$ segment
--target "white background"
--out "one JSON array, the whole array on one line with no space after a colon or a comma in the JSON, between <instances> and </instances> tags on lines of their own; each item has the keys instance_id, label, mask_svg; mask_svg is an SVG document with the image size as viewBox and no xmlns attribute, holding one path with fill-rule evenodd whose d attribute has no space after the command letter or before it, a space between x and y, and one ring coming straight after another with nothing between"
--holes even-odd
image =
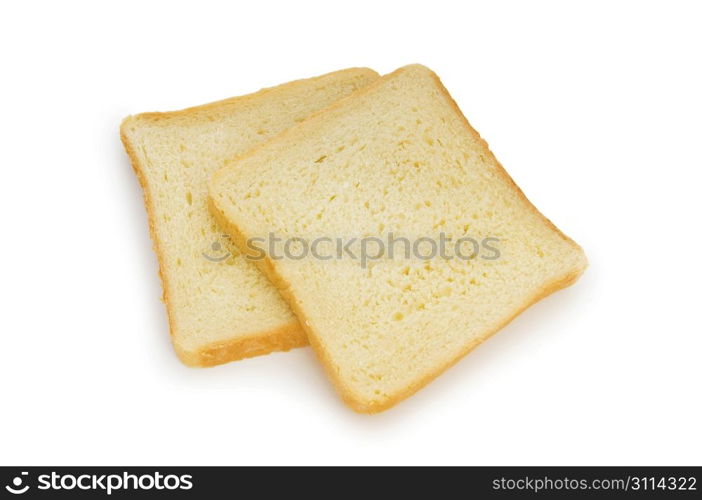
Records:
<instances>
[{"instance_id":1,"label":"white background","mask_svg":"<svg viewBox=\"0 0 702 500\"><path fill-rule=\"evenodd\" d=\"M700 3L486 2L404 2L221 2L151 2L4 4L0 13L2 165L1 181L0 464L14 464L702 464L700 384L702 377L700 190L702 110ZM592 264L580 282L536 305L421 392L386 413L373 416L356 415L340 403L309 348L199 370L181 366L172 349L140 189L117 136L121 118L131 113L181 108L351 66L370 66L383 74L415 61L435 69L468 118L537 207L583 246Z\"/></svg>"}]
</instances>

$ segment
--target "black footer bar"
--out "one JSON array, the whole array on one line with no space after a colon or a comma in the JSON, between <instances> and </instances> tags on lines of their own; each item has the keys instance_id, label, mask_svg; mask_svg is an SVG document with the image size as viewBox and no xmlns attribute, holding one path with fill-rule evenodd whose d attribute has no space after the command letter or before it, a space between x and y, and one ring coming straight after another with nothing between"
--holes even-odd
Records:
<instances>
[{"instance_id":1,"label":"black footer bar","mask_svg":"<svg viewBox=\"0 0 702 500\"><path fill-rule=\"evenodd\" d=\"M699 498L702 487L702 467L452 467L446 468L354 467L30 467L0 467L0 498L161 498L236 499L257 496L269 497L275 495L353 496L363 500L387 493L394 499L403 494L432 499L458 496L464 498L555 497L560 498L577 497L604 498L621 497L672 498Z\"/></svg>"}]
</instances>

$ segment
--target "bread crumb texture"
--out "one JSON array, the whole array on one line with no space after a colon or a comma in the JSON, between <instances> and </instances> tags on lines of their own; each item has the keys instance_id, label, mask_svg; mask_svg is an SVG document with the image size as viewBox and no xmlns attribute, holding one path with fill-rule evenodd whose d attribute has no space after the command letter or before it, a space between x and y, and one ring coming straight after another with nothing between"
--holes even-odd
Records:
<instances>
[{"instance_id":1,"label":"bread crumb texture","mask_svg":"<svg viewBox=\"0 0 702 500\"><path fill-rule=\"evenodd\" d=\"M300 318L312 344L344 400L357 411L371 413L384 410L420 388L535 301L572 282L584 271L587 262L582 249L539 213L517 187L463 116L433 71L417 64L394 72L251 152L214 174L210 187L213 209L239 240L275 233L281 237L310 236L375 236L382 239L388 233L431 237L441 231L454 239L467 235L475 239L498 238L499 259L489 260L383 258L363 266L358 259L269 259L260 266L279 287Z\"/></svg>"}]
</instances>

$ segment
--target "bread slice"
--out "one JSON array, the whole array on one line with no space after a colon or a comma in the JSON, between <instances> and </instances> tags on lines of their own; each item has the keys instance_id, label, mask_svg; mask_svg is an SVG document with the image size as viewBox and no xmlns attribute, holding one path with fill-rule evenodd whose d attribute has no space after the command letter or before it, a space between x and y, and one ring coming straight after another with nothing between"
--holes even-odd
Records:
<instances>
[{"instance_id":1,"label":"bread slice","mask_svg":"<svg viewBox=\"0 0 702 500\"><path fill-rule=\"evenodd\" d=\"M188 366L210 366L233 360L306 345L306 338L293 314L270 282L227 241L207 210L207 181L212 173L225 162L303 120L310 115L373 81L378 75L373 70L360 68L340 71L315 78L297 81L262 90L252 94L170 113L146 113L126 118L121 127L122 140L143 188L152 236L159 263L172 339L178 356Z\"/></svg>"},{"instance_id":2,"label":"bread slice","mask_svg":"<svg viewBox=\"0 0 702 500\"><path fill-rule=\"evenodd\" d=\"M265 246L251 239L270 235L292 243L287 254L279 250L257 262L283 292L302 322L311 343L344 400L356 411L372 413L386 409L425 385L534 302L575 281L587 265L582 249L557 229L525 197L464 117L433 71L416 64L399 69L258 148L216 173L210 184L211 208L241 246L254 256ZM478 256L460 240L459 251L431 258L431 244L407 256L404 243L390 252L390 233L415 243L423 237L472 238L481 244ZM351 237L376 237L386 242L384 255L369 243L366 262L339 251L337 237L349 244ZM317 258L303 250L317 240Z\"/></svg>"}]
</instances>

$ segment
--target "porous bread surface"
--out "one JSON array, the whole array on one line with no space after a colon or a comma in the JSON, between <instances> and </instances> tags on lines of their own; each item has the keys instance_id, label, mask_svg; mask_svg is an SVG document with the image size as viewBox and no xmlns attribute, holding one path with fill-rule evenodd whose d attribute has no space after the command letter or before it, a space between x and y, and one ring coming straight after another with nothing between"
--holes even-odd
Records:
<instances>
[{"instance_id":1,"label":"porous bread surface","mask_svg":"<svg viewBox=\"0 0 702 500\"><path fill-rule=\"evenodd\" d=\"M369 83L379 76L374 71L363 68L352 68L309 79L292 82L247 95L175 112L142 114L126 118L121 127L122 139L144 190L152 236L159 261L172 339L179 357L188 365L207 366L255 355L307 345L306 337L295 317L267 278L260 273L253 264L242 257L216 224L207 208L207 182L211 174L226 162Z\"/></svg>"},{"instance_id":2,"label":"porous bread surface","mask_svg":"<svg viewBox=\"0 0 702 500\"><path fill-rule=\"evenodd\" d=\"M435 237L440 231L455 239L468 235L478 240L487 237L498 238L499 259L390 258L386 255L363 266L359 259L268 259L258 262L295 309L312 344L344 400L355 410L370 413L383 410L416 391L535 301L574 281L588 265L583 251L534 208L496 160L487 145L469 125L434 73L422 66L412 65L398 70L258 148L216 173L210 183L211 209L243 246L245 238L263 237L272 232L281 237L330 237L373 236L387 239L387 234Z\"/></svg>"}]
</instances>

